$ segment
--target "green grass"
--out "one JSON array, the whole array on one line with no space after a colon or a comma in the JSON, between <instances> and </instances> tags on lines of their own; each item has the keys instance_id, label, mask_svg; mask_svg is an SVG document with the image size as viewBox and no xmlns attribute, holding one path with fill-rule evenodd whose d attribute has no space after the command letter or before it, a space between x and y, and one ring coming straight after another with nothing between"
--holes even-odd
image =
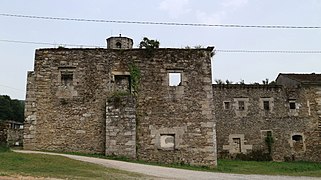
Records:
<instances>
[{"instance_id":1,"label":"green grass","mask_svg":"<svg viewBox=\"0 0 321 180\"><path fill-rule=\"evenodd\" d=\"M70 159L65 157L40 154L27 154L17 153L8 151L2 152L0 150L0 176L23 176L44 177L48 177L70 179L135 179L144 178L144 176L136 173L133 173L120 170L102 167L102 166Z\"/></svg>"},{"instance_id":2,"label":"green grass","mask_svg":"<svg viewBox=\"0 0 321 180\"><path fill-rule=\"evenodd\" d=\"M127 179L134 178L138 179L145 177L141 175L114 169L105 168L101 166L82 162L59 156L44 155L38 154L21 154L12 152L5 147L2 152L0 151L0 176L6 176L19 175L26 176L49 177L76 179ZM214 169L213 168L197 166L192 166L184 164L163 164L154 162L146 162L138 160L132 160L122 157L107 157L103 155L97 154L69 153L70 154L109 159L145 164L185 169L201 171L218 172L226 173L247 174L277 175L298 176L308 176L321 177L321 163L303 162L262 162L250 161L228 160L218 160L218 167Z\"/></svg>"},{"instance_id":3,"label":"green grass","mask_svg":"<svg viewBox=\"0 0 321 180\"><path fill-rule=\"evenodd\" d=\"M194 166L183 164L164 164L153 162L147 162L139 160L131 160L127 158L123 157L113 157L109 156L109 157L103 155L97 154L70 153L69 154L80 155L108 159L118 160L122 161L138 163L143 164L160 166L178 168L184 169L201 171L218 172L226 173L245 174L251 174L274 175L299 176L308 176L321 177L321 163L307 162L299 162L301 161L293 162L284 162L262 161L251 161L229 160L218 160L218 166L214 169L209 167L199 166Z\"/></svg>"},{"instance_id":4,"label":"green grass","mask_svg":"<svg viewBox=\"0 0 321 180\"><path fill-rule=\"evenodd\" d=\"M249 174L253 174L276 175L299 176L310 176L321 177L321 163L305 162L271 162L273 161L267 162L246 161L226 160L219 160L218 163L218 168L214 171L226 173Z\"/></svg>"}]
</instances>

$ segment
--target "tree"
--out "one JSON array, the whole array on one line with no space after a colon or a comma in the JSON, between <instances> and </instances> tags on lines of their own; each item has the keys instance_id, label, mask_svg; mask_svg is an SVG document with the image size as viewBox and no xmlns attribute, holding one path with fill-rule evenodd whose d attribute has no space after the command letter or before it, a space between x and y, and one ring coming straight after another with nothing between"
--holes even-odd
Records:
<instances>
[{"instance_id":1,"label":"tree","mask_svg":"<svg viewBox=\"0 0 321 180\"><path fill-rule=\"evenodd\" d=\"M0 97L0 120L7 120L11 119L12 116L13 118L13 114L11 106L11 98L9 96L5 95L1 96Z\"/></svg>"},{"instance_id":2,"label":"tree","mask_svg":"<svg viewBox=\"0 0 321 180\"><path fill-rule=\"evenodd\" d=\"M24 101L16 100L12 100L9 96L5 95L0 95L0 120L12 120L22 122L24 121Z\"/></svg>"},{"instance_id":3,"label":"tree","mask_svg":"<svg viewBox=\"0 0 321 180\"><path fill-rule=\"evenodd\" d=\"M154 49L159 48L159 43L160 45L159 41L155 40L151 40L146 37L145 36L141 42L140 41L139 48Z\"/></svg>"}]
</instances>

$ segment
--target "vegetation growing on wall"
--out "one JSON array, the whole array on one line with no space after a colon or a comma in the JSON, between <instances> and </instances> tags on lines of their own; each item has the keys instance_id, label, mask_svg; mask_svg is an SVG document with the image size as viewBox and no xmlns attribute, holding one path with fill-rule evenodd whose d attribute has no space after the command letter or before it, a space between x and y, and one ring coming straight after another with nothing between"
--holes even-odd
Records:
<instances>
[{"instance_id":1,"label":"vegetation growing on wall","mask_svg":"<svg viewBox=\"0 0 321 180\"><path fill-rule=\"evenodd\" d=\"M158 42L160 41L155 40L151 40L146 37L145 36L141 42L140 41L139 48L147 50L146 51L147 58L148 57L152 57L154 54L154 50L158 48L159 48L160 43Z\"/></svg>"},{"instance_id":2,"label":"vegetation growing on wall","mask_svg":"<svg viewBox=\"0 0 321 180\"><path fill-rule=\"evenodd\" d=\"M274 137L273 139L272 134L269 130L267 133L267 138L266 136L265 141L267 145L269 154L272 155L272 146L274 142Z\"/></svg>"},{"instance_id":3,"label":"vegetation growing on wall","mask_svg":"<svg viewBox=\"0 0 321 180\"><path fill-rule=\"evenodd\" d=\"M15 99L11 99L10 96L4 95L0 95L0 120L10 120L22 122L24 121L24 101L17 100Z\"/></svg>"},{"instance_id":4,"label":"vegetation growing on wall","mask_svg":"<svg viewBox=\"0 0 321 180\"><path fill-rule=\"evenodd\" d=\"M141 42L140 41L139 48L154 49L159 48L160 43L158 42L160 41L155 40L151 40L146 37L145 36Z\"/></svg>"},{"instance_id":5,"label":"vegetation growing on wall","mask_svg":"<svg viewBox=\"0 0 321 180\"><path fill-rule=\"evenodd\" d=\"M131 88L134 95L136 96L138 92L139 88L140 81L141 75L140 69L134 64L133 63L129 65L129 68L131 80Z\"/></svg>"}]
</instances>

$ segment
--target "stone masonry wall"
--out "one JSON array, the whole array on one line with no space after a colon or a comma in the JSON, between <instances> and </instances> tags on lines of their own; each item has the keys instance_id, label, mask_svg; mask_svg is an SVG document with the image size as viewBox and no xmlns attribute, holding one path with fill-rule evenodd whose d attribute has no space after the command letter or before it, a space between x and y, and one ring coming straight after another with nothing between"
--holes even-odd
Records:
<instances>
[{"instance_id":1,"label":"stone masonry wall","mask_svg":"<svg viewBox=\"0 0 321 180\"><path fill-rule=\"evenodd\" d=\"M36 143L37 143L35 139L36 132L37 116L37 109L36 92L36 88L35 73L33 72L28 72L27 77L27 81L25 107L25 114L24 133L23 142L25 150L26 149L35 150L36 148Z\"/></svg>"},{"instance_id":2,"label":"stone masonry wall","mask_svg":"<svg viewBox=\"0 0 321 180\"><path fill-rule=\"evenodd\" d=\"M298 160L321 162L321 155L320 157L321 151L321 86L317 86L313 85L315 86L309 86L301 87L301 91L300 95L305 101L301 103L306 107L305 114L306 112L305 116L309 117L309 121L305 123L307 123L307 127L304 132L305 140L305 152L300 154L300 156L296 155Z\"/></svg>"},{"instance_id":3,"label":"stone masonry wall","mask_svg":"<svg viewBox=\"0 0 321 180\"><path fill-rule=\"evenodd\" d=\"M212 48L204 49L156 49L152 51L147 51L143 49L118 50L106 49L73 49L60 48L56 49L41 49L36 51L34 71L28 80L33 85L28 88L26 114L25 149L49 150L58 151L71 151L91 153L105 153L112 143L106 139L106 101L115 91L117 87L115 84L116 76L120 75L125 78L130 74L129 66L134 65L140 70L141 78L136 90L137 94L137 120L137 157L144 160L169 163L176 162L214 166L216 165L216 140L215 123L213 113L213 99L211 83L211 58ZM171 73L178 74L181 82L175 86L169 86L169 80Z\"/></svg>"},{"instance_id":4,"label":"stone masonry wall","mask_svg":"<svg viewBox=\"0 0 321 180\"><path fill-rule=\"evenodd\" d=\"M22 123L15 124L15 122L11 121L0 121L0 145L7 144L5 145L12 146L22 146L23 134L23 129L20 128L20 124Z\"/></svg>"},{"instance_id":5,"label":"stone masonry wall","mask_svg":"<svg viewBox=\"0 0 321 180\"><path fill-rule=\"evenodd\" d=\"M311 98L309 94L315 94L314 90L308 90L304 88L298 88L286 89L279 86L255 85L213 85L213 89L215 109L215 115L217 122L217 130L218 152L219 157L234 156L239 153L246 153L256 150L262 150L267 152L267 146L265 141L268 131L270 131L274 140L272 147L272 156L274 160L306 160L321 161L320 157L316 155L319 150L318 149L320 142L313 133L317 126L316 118L314 117L313 112L316 112L313 106L316 98ZM245 101L245 109L240 108L238 101ZM265 110L263 101L269 101L269 109ZM290 109L290 102L295 103L295 109ZM225 105L230 101L230 106L228 109Z\"/></svg>"},{"instance_id":6,"label":"stone masonry wall","mask_svg":"<svg viewBox=\"0 0 321 180\"><path fill-rule=\"evenodd\" d=\"M6 144L7 134L7 127L5 123L0 121L0 145L5 144Z\"/></svg>"},{"instance_id":7,"label":"stone masonry wall","mask_svg":"<svg viewBox=\"0 0 321 180\"><path fill-rule=\"evenodd\" d=\"M151 57L147 58L142 61L138 62L142 78L139 89L137 116L137 129L138 158L143 160L170 163L179 163L216 166L216 140L215 123L213 115L213 100L211 82L211 49L178 50L166 49L161 49L154 52ZM170 73L180 73L181 82L176 86L169 86Z\"/></svg>"},{"instance_id":8,"label":"stone masonry wall","mask_svg":"<svg viewBox=\"0 0 321 180\"><path fill-rule=\"evenodd\" d=\"M8 133L7 140L9 146L22 146L23 144L23 129L8 129Z\"/></svg>"},{"instance_id":9,"label":"stone masonry wall","mask_svg":"<svg viewBox=\"0 0 321 180\"><path fill-rule=\"evenodd\" d=\"M135 159L136 157L136 105L134 97L127 95L117 96L109 97L106 103L106 155L110 155L121 156L127 157Z\"/></svg>"}]
</instances>

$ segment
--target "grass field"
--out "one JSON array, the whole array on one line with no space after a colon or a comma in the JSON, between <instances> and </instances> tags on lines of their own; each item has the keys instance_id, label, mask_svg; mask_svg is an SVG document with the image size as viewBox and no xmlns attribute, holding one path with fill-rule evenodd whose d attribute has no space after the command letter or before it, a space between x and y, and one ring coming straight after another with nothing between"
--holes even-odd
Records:
<instances>
[{"instance_id":1,"label":"grass field","mask_svg":"<svg viewBox=\"0 0 321 180\"><path fill-rule=\"evenodd\" d=\"M9 176L16 175L40 177L50 177L74 179L140 179L145 177L142 175L128 172L114 169L105 168L101 166L74 160L59 156L44 155L38 154L23 154L12 152L7 149L0 149L0 176ZM72 153L73 154L87 156L110 159L114 159L152 165L158 165L170 167L194 170L228 173L245 174L279 175L296 176L310 176L321 177L321 163L301 162L257 162L253 161L219 160L217 169L212 169L205 167L200 167L185 165L174 164L168 165L138 161L134 161L123 158L114 158L101 155L90 155L86 154Z\"/></svg>"},{"instance_id":2,"label":"grass field","mask_svg":"<svg viewBox=\"0 0 321 180\"><path fill-rule=\"evenodd\" d=\"M255 174L276 175L299 176L310 176L321 177L321 163L303 162L267 162L245 161L241 161L223 160L219 160L218 163L218 168L214 171L227 173L248 174Z\"/></svg>"},{"instance_id":3,"label":"grass field","mask_svg":"<svg viewBox=\"0 0 321 180\"><path fill-rule=\"evenodd\" d=\"M82 162L59 156L55 156L38 154L23 154L7 151L1 149L0 156L0 180L2 176L22 176L43 177L47 177L69 179L139 179L145 176L138 174L115 169L107 168L97 165L89 163Z\"/></svg>"}]
</instances>

